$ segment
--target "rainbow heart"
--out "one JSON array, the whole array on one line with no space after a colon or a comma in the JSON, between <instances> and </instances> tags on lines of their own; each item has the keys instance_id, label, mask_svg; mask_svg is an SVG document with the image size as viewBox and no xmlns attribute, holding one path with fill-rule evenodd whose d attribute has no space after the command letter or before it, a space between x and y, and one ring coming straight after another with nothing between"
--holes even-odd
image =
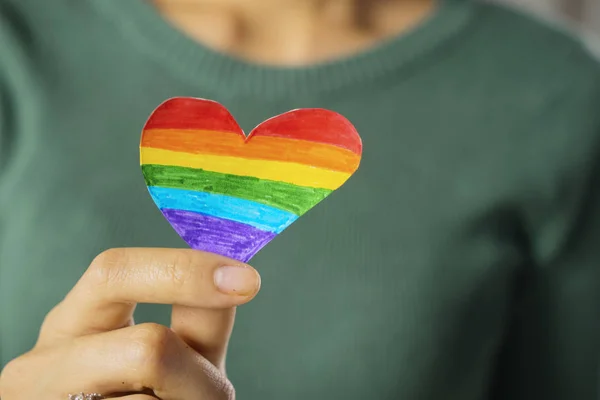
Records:
<instances>
[{"instance_id":1,"label":"rainbow heart","mask_svg":"<svg viewBox=\"0 0 600 400\"><path fill-rule=\"evenodd\" d=\"M176 231L192 248L219 254L246 262L288 226L338 188L358 169L362 153L361 139L352 124L340 114L322 109L297 109L269 119L259 125L246 137L237 123L225 107L214 101L192 98L173 98L161 104L151 115L142 132L140 152L143 175L153 200Z\"/></svg>"}]
</instances>

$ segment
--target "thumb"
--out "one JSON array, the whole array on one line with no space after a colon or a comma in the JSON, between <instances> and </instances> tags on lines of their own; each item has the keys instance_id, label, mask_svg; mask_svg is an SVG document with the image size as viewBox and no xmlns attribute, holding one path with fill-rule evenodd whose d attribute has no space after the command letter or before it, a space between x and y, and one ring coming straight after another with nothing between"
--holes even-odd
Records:
<instances>
[{"instance_id":1,"label":"thumb","mask_svg":"<svg viewBox=\"0 0 600 400\"><path fill-rule=\"evenodd\" d=\"M204 309L185 306L173 306L171 321L171 329L190 346L223 372L225 368L225 360L227 347L234 323L236 308L220 309ZM248 265L223 257L222 261L212 271L216 288L220 291L233 296L241 297L239 304L245 303L253 299L260 289L260 276L256 270Z\"/></svg>"}]
</instances>

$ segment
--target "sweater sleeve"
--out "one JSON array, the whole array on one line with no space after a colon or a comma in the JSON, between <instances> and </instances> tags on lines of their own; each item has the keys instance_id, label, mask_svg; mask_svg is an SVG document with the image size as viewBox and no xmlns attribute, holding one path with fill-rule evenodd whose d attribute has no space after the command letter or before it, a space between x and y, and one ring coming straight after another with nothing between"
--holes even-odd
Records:
<instances>
[{"instance_id":1,"label":"sweater sleeve","mask_svg":"<svg viewBox=\"0 0 600 400\"><path fill-rule=\"evenodd\" d=\"M14 87L19 85L22 80L21 76L24 71L24 66L19 65L23 58L22 53L23 44L17 33L14 25L13 10L6 1L0 0L0 118L0 191L2 188L8 166L12 159L12 148L15 142L14 116L15 106L11 93L14 93Z\"/></svg>"},{"instance_id":2,"label":"sweater sleeve","mask_svg":"<svg viewBox=\"0 0 600 400\"><path fill-rule=\"evenodd\" d=\"M8 158L8 150L9 146L8 127L7 93L4 76L4 69L0 60L0 183ZM2 20L2 16L0 13L0 48L5 48L4 43L7 39L4 31L5 27Z\"/></svg>"},{"instance_id":3,"label":"sweater sleeve","mask_svg":"<svg viewBox=\"0 0 600 400\"><path fill-rule=\"evenodd\" d=\"M20 151L27 140L27 132L32 132L39 120L39 112L37 99L41 96L38 91L41 84L37 81L35 69L39 55L34 53L34 46L29 35L29 27L11 1L7 0L0 0L0 206L3 196L11 190L6 186L10 170L14 168L21 156ZM1 208L0 210L0 236L2 232Z\"/></svg>"},{"instance_id":4,"label":"sweater sleeve","mask_svg":"<svg viewBox=\"0 0 600 400\"><path fill-rule=\"evenodd\" d=\"M31 91L24 89L31 86L27 78L30 74L30 63L26 56L26 32L23 25L19 24L18 15L7 0L0 0L0 293L5 292L10 280L4 278L3 268L4 264L3 239L8 233L6 229L7 206L6 201L12 193L9 176L18 159L17 148L22 138L19 132L20 121L30 120L31 110L25 109L19 104L23 96L28 96ZM0 334L0 369L7 350L4 339ZM5 321L4 309L0 306L0 321Z\"/></svg>"},{"instance_id":5,"label":"sweater sleeve","mask_svg":"<svg viewBox=\"0 0 600 400\"><path fill-rule=\"evenodd\" d=\"M13 143L14 137L12 137L10 127L10 109L7 91L0 78L0 188L2 187L2 183L11 157L10 152Z\"/></svg>"},{"instance_id":6,"label":"sweater sleeve","mask_svg":"<svg viewBox=\"0 0 600 400\"><path fill-rule=\"evenodd\" d=\"M555 114L548 118L540 135L546 137L551 150L542 155L548 171L552 171L545 201L532 208L530 221L533 232L531 242L533 263L521 275L510 328L504 347L500 363L497 386L493 389L493 399L596 400L600 398L600 116L600 79L590 80L587 73L588 78L573 91L564 94L558 102L570 112L561 115ZM595 76L600 76L599 68Z\"/></svg>"}]
</instances>

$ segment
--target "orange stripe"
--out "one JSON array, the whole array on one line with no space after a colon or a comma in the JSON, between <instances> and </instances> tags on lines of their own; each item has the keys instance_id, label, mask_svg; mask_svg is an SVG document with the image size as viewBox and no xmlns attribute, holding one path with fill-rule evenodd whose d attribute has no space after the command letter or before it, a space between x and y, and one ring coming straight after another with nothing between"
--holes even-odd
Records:
<instances>
[{"instance_id":1,"label":"orange stripe","mask_svg":"<svg viewBox=\"0 0 600 400\"><path fill-rule=\"evenodd\" d=\"M361 157L348 150L335 146L298 140L275 137L254 136L246 143L237 133L197 130L148 129L143 132L141 147L147 147L196 154L205 154L222 155L236 157L298 163L343 172L353 173L357 168Z\"/></svg>"}]
</instances>

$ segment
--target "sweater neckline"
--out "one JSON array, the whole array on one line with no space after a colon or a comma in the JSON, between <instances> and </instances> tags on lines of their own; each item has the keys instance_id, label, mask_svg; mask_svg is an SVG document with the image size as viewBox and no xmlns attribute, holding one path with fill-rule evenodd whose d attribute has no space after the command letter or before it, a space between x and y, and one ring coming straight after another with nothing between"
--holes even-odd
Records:
<instances>
[{"instance_id":1,"label":"sweater neckline","mask_svg":"<svg viewBox=\"0 0 600 400\"><path fill-rule=\"evenodd\" d=\"M285 67L254 64L217 51L195 41L166 21L147 0L102 0L91 2L121 30L127 40L132 40L136 47L183 79L208 90L222 93L252 95L267 97L296 95L335 90L354 85L393 71L398 74L409 64L440 47L460 33L471 19L473 6L469 0L441 0L436 9L417 26L399 36L386 40L371 48L354 55L304 67Z\"/></svg>"}]
</instances>

